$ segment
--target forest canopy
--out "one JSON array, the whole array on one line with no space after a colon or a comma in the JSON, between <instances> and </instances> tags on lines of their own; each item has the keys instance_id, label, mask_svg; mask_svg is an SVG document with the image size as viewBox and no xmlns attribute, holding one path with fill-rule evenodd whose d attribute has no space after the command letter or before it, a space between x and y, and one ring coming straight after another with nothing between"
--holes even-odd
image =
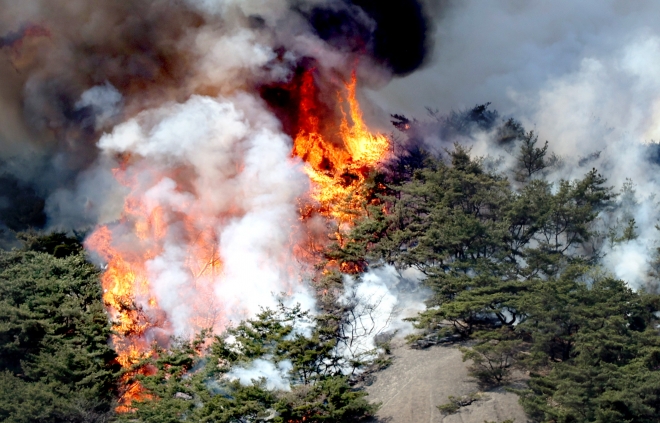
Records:
<instances>
[{"instance_id":1,"label":"forest canopy","mask_svg":"<svg viewBox=\"0 0 660 423\"><path fill-rule=\"evenodd\" d=\"M530 372L528 387L517 391L530 418L540 422L655 422L660 414L660 339L657 326L660 298L656 290L658 263L652 263L647 285L634 290L600 264L608 248L634 241L640 230L625 211L635 195L633 184L614 188L597 169L586 169L578 179L550 178L551 170L561 164L561 158L551 153L551 145L512 119L503 120L486 105L440 118L443 135L451 139L478 129L492 134L493 142L508 146L514 164L506 169L486 157L476 157L463 142L433 153L415 138L415 122L396 115L393 123L406 135L395 158L371 175L364 189L363 215L325 254L324 260L357 272L382 266L419 270L431 294L422 313L414 319L418 333L411 341L428 343L473 341L464 351L473 375L484 385L505 384L513 367ZM0 252L0 420L11 422L103 422L107 421L158 422L202 421L207 422L338 422L361 421L373 415L379 405L371 404L358 383L361 374L385 364L385 349L348 360L342 352L351 335L345 331L351 310L336 300L343 290L340 272L326 272L315 284L329 294L320 299L317 314L293 306L268 309L221 334L200 333L194 340L176 339L167 349L154 345L152 353L131 369L121 369L109 342L111 327L101 299L100 270L88 262L79 239L62 234L23 233L23 248ZM144 391L128 413L115 414L123 388L137 382ZM272 378L249 378L250 370L260 366L276 376Z\"/></svg>"},{"instance_id":2,"label":"forest canopy","mask_svg":"<svg viewBox=\"0 0 660 423\"><path fill-rule=\"evenodd\" d=\"M534 132L525 132L517 122L510 120L489 129L496 134L505 134L515 160L514 165L504 171L490 169L483 157L475 157L459 143L440 156L414 149L391 165L389 173L382 175L373 196L380 200L368 206L368 216L356 225L344 245L337 244L331 257L363 267L390 264L400 269L413 267L422 272L432 293L425 310L415 320L418 328L426 331L425 342L459 338L477 340L476 347L464 350L466 358L473 361L472 374L484 384L502 384L514 366L530 372L529 389L518 391L526 411L537 422L655 422L660 411L660 348L657 315L660 306L654 269L648 274L648 285L635 290L602 267L601 260L613 246L633 241L638 235L634 218L620 222L635 191L628 182L618 193L596 169L585 170L583 178L550 180L546 175L561 160L549 152L549 142L541 144ZM441 127L450 134L486 122L483 106L445 119Z\"/></svg>"}]
</instances>

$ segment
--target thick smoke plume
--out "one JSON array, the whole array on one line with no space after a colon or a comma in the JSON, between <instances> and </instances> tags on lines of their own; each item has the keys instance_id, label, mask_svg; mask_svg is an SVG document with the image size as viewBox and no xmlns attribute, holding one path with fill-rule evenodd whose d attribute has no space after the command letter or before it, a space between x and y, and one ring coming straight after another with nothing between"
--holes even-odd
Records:
<instances>
[{"instance_id":1,"label":"thick smoke plume","mask_svg":"<svg viewBox=\"0 0 660 423\"><path fill-rule=\"evenodd\" d=\"M143 157L139 164L127 168L137 183L127 199L143 203L144 212L151 217L155 211L168 229L160 240L162 250L157 256L146 261L147 273L159 306L167 311L176 333L181 334L190 329L191 317L202 317L200 327L211 326L219 322L206 320L208 313L220 313L235 321L257 312L260 306L274 306L273 293L291 290L289 285L296 284L300 277L289 261L295 240L291 238L291 228L297 224L296 199L306 192L309 184L290 157L290 140L280 133L277 122L258 100L242 95L225 99L194 96L182 104L176 103L142 112L101 138L98 145L103 151L121 154L131 153ZM204 279L219 277L206 271L217 258L221 263L222 285L214 285L215 292L206 292L198 287L205 286ZM113 231L126 233L128 243L139 242L130 231L135 221L127 220L124 227ZM208 246L199 247L199 237L208 232L213 234ZM191 250L204 259L190 271ZM198 303L209 297L218 297L218 305ZM187 191L182 189L182 184L193 184ZM184 175L177 175L172 170L178 167ZM311 307L310 300L304 300L304 306ZM211 251L196 251L209 247ZM191 316L202 312L204 316Z\"/></svg>"},{"instance_id":2,"label":"thick smoke plume","mask_svg":"<svg viewBox=\"0 0 660 423\"><path fill-rule=\"evenodd\" d=\"M646 284L656 240L658 148L658 78L660 33L654 21L660 6L649 0L631 4L617 0L553 3L551 7L539 0L464 1L288 0L82 1L0 0L0 77L0 224L2 230L23 230L29 227L86 231L105 224L108 232L97 234L96 242L108 241L110 247L134 254L123 258L141 263L135 299L166 334L181 334L209 325L220 328L252 313L261 305L272 305L280 294L313 309L313 293L305 282L309 275L308 257L298 247L311 237L323 244L327 229L324 219L299 220L299 207L309 200L310 181L300 160L291 156L292 141L299 131L301 85L311 74L318 93L314 109L325 122L340 119L344 110L337 98L355 70L361 103L370 123L387 121L388 113L422 114L426 105L442 114L490 101L504 119L512 116L550 142L563 163L550 178L577 177L596 166L621 193L616 213L602 217L603 228L635 218L637 239L605 247L604 265L635 287ZM406 281L387 268L346 282L345 305L363 297L362 305L383 304L373 321L391 323L407 303L395 294ZM505 171L511 168L511 152L493 142L492 126L483 124L458 137ZM432 128L423 136L427 146L439 150L459 139ZM357 350L368 350L375 344L368 338ZM154 328L147 341L160 337ZM280 371L264 364L260 371Z\"/></svg>"},{"instance_id":3,"label":"thick smoke plume","mask_svg":"<svg viewBox=\"0 0 660 423\"><path fill-rule=\"evenodd\" d=\"M88 231L87 248L107 268L103 276L104 296L121 337L113 338L123 365L130 365L135 351L143 351L154 341L165 345L169 335L187 336L200 329L210 327L218 331L280 301L315 310L315 294L310 282L314 263L305 248L311 240L322 247L335 227L327 217L301 218L301 210L309 203L313 185L301 159L293 155L293 140L301 130L301 116L310 114L303 101L311 101L320 122L319 130L335 150L348 148L334 132L346 120L343 100L350 81L358 81L358 97L363 86L379 87L426 64L432 44L429 9L415 0L380 2L368 0L283 0L263 1L213 0L100 2L31 0L20 4L1 0L0 41L1 65L0 177L6 182L0 192L1 227L15 231L32 227L69 231ZM354 301L356 307L374 307L369 291L387 300L382 312L393 314L397 303L395 283L367 275L361 284L349 282L345 301ZM234 377L246 382L259 373L266 375L273 387L284 387L286 369L260 360L235 372ZM360 335L366 347L391 321L378 321L378 329ZM313 96L302 86L306 82L314 87Z\"/></svg>"},{"instance_id":4,"label":"thick smoke plume","mask_svg":"<svg viewBox=\"0 0 660 423\"><path fill-rule=\"evenodd\" d=\"M362 81L382 85L394 75L409 73L425 62L431 38L426 36L432 25L426 21L425 9L415 1L399 0L382 5L371 1L292 1L280 0L268 2L219 0L190 0L179 2L140 0L125 2L44 1L32 0L20 4L3 0L0 21L0 48L4 57L0 65L2 113L0 135L2 173L44 201L47 226L68 229L74 226L91 226L116 216L116 186L97 142L101 135L144 110L161 106L168 101L183 102L194 94L214 96L242 91L256 94L261 87L279 82L286 83L301 66L316 66L338 77L357 65ZM44 214L22 225L12 225L11 230L44 225Z\"/></svg>"}]
</instances>

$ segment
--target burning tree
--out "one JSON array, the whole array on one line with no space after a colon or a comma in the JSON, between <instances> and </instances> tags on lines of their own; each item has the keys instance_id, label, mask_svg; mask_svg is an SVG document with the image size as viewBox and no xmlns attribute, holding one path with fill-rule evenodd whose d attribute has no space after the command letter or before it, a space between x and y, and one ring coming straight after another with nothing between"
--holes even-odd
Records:
<instances>
[{"instance_id":1,"label":"burning tree","mask_svg":"<svg viewBox=\"0 0 660 423\"><path fill-rule=\"evenodd\" d=\"M235 284L250 277L249 270L256 270L254 277L259 289L280 289L290 295L308 295L300 280L314 275L305 275L281 253L274 253L268 244L262 252L258 246L264 242L254 238L255 245L247 244L243 253L267 263L257 263L256 269L247 269L242 265L245 257L235 258L233 250L222 247L233 234L237 220L248 222L256 214L272 214L248 197L238 202L230 199L219 206L201 186L218 171L198 167L197 149L187 150L191 163L181 162L179 169L161 168L160 159L179 160L179 156L170 156L176 151L159 150L155 159L142 148L169 135L141 126L136 122L124 125L100 141L119 149L119 134L134 138L135 145L121 147L122 160L114 175L130 190L121 218L117 223L100 227L87 239L86 246L101 255L107 265L102 277L105 301L116 323L114 342L121 363L129 369L148 353L150 344L155 341L164 345L161 334L183 334L210 327L218 333L227 328L230 320L248 316L254 311L237 302ZM299 129L290 155L304 160L303 171L311 178L310 194L301 192L298 201L306 203L297 219L287 222L292 227L290 236L286 226L278 226L279 245L292 256L303 249L300 233L310 232L311 224L323 219L327 228L334 220L337 229L326 229L325 235L339 237L364 210L365 199L360 196L368 174L387 155L389 142L383 135L371 135L364 124L356 96L356 75L343 87L348 114L339 106L341 119L335 127L328 121L322 130L319 124L322 117L315 114L318 109L313 70L303 72L298 89L301 98L298 115ZM230 104L197 97L162 120L162 125L175 129L178 124L188 127L187 115L189 107L215 110L226 123L241 125L246 132L249 128L240 120L243 113ZM252 148L248 142L262 142L261 128L255 128L255 135L237 134L227 140L232 149ZM285 204L275 202L282 211L272 217L294 216L288 197ZM253 182L251 173L238 169L231 172L233 178L247 177L246 182ZM132 384L125 397L126 405L138 394ZM217 149L203 137L197 140L203 148ZM317 264L319 260L313 256L299 256L299 260ZM203 131L204 136L217 137L214 126ZM285 162L281 165L289 175L296 169ZM248 166L246 159L237 156L236 166ZM272 194L259 188L266 202ZM217 158L225 161L230 149ZM191 171L201 175L189 181ZM232 111L232 117L222 117L226 110ZM134 150L142 157L124 154ZM173 299L171 289L180 297ZM128 136L124 131L138 131ZM266 304L273 300L263 297Z\"/></svg>"}]
</instances>

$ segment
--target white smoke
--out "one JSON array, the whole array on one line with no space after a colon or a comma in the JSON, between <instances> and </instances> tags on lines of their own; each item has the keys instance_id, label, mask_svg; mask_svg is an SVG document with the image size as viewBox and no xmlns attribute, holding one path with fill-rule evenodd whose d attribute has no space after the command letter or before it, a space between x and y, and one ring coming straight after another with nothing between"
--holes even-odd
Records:
<instances>
[{"instance_id":1,"label":"white smoke","mask_svg":"<svg viewBox=\"0 0 660 423\"><path fill-rule=\"evenodd\" d=\"M495 108L507 115L519 116L527 112L526 105L519 104L518 95L535 95L547 82L576 71L585 58L605 57L629 44L638 37L660 34L655 18L660 12L660 4L652 0L629 2L617 0L559 0L551 3L541 0L496 0L485 2L477 0L454 1L450 8L439 7L436 16L435 48L432 65L405 78L396 80L376 94L381 105L389 112L398 113L404 112L419 116L425 115L425 107L438 108L442 114L491 101ZM600 96L613 98L607 91ZM429 1L429 5L446 3Z\"/></svg>"},{"instance_id":2,"label":"white smoke","mask_svg":"<svg viewBox=\"0 0 660 423\"><path fill-rule=\"evenodd\" d=\"M264 68L276 58L275 52L268 46L261 42L259 34L244 28L238 28L228 34L225 29L205 29L196 34L193 45L193 50L198 54L198 72L194 79L193 89L207 85L218 87L222 92L230 93L251 78L262 80L283 80L291 73L289 68L275 65L269 72Z\"/></svg>"},{"instance_id":3,"label":"white smoke","mask_svg":"<svg viewBox=\"0 0 660 423\"><path fill-rule=\"evenodd\" d=\"M633 3L614 0L574 2L563 0L549 4L541 0L499 0L488 2L468 0L442 11L437 17L436 49L432 66L370 94L387 112L423 116L427 105L443 114L488 102L504 116L519 119L527 130L534 130L539 136L539 143L549 140L550 150L560 155L565 165L548 176L552 180L581 178L594 166L617 192L628 178L636 185L637 205L627 218L618 212L611 216L601 216L611 227L618 218L624 225L629 217L635 218L637 239L604 246L602 264L613 274L636 288L645 285L658 242L658 232L655 227L660 217L658 204L654 196L660 189L658 165L649 161L647 144L660 141L660 30L654 20L660 11L660 3L648 0ZM487 134L480 134L470 141L475 147L472 153L501 159L500 168L512 168L512 154L492 145Z\"/></svg>"},{"instance_id":4,"label":"white smoke","mask_svg":"<svg viewBox=\"0 0 660 423\"><path fill-rule=\"evenodd\" d=\"M660 220L660 207L655 196L654 186L646 186L654 191L641 193L635 189L632 194L642 198L634 198L632 204L625 204L625 193L622 193L618 202L620 207L614 214L615 223L610 221L610 226L617 228L616 235L621 233L623 227L629 225L630 219L634 219L634 239L606 243L603 249L603 256L600 263L615 276L625 281L634 289L644 288L655 289L652 280L652 264L657 253L659 234L656 226Z\"/></svg>"},{"instance_id":5,"label":"white smoke","mask_svg":"<svg viewBox=\"0 0 660 423\"><path fill-rule=\"evenodd\" d=\"M255 359L246 367L234 366L232 369L225 377L230 380L239 380L242 385L250 385L265 378L265 385L267 389L272 390L274 389L286 391L290 391L289 374L293 367L292 363L286 360L275 363L271 361L263 359Z\"/></svg>"},{"instance_id":6,"label":"white smoke","mask_svg":"<svg viewBox=\"0 0 660 423\"><path fill-rule=\"evenodd\" d=\"M660 36L646 33L632 38L628 44L607 54L583 59L576 70L551 80L543 86L537 96L520 100L530 106L533 113L522 120L529 126L534 125L540 134L551 141L551 148L563 157L567 164L553 178L580 178L593 166L609 179L607 184L619 188L630 178L636 186L637 201L633 210L626 212L635 219L637 239L620 243L606 250L602 263L615 275L637 288L645 285L658 238L655 227L659 218L657 202L654 198L660 187L656 163L649 161L647 144L660 138L657 115L660 103L660 81L657 77L660 67ZM577 162L590 154L593 158L580 167ZM626 220L625 216L619 216L619 220Z\"/></svg>"},{"instance_id":7,"label":"white smoke","mask_svg":"<svg viewBox=\"0 0 660 423\"><path fill-rule=\"evenodd\" d=\"M169 227L156 254L147 261L151 294L168 317L176 335L209 324L219 329L230 322L253 316L261 306L276 306L276 297L284 292L291 303L300 302L305 309L314 309L314 299L294 258L292 234L298 233L297 200L308 191L308 180L290 156L291 140L281 132L279 122L257 97L246 93L258 83L289 80L297 57L313 57L330 69L344 67L348 57L313 34L299 16L291 13L288 1L186 0L205 14L208 21L181 41L179 47L192 55L195 73L186 82L189 92L214 92L211 96L196 95L140 112L102 137L98 144L108 161L116 153L131 153L129 174L137 183L128 199L141 198L149 212L162 209ZM601 155L588 165L600 167L618 187L629 177L638 185L641 206L634 212L640 235L637 240L619 243L608 250L603 262L612 272L639 287L643 282L654 243L655 212L648 194L657 190L654 167L642 161L642 142L660 137L660 128L655 122L660 106L657 101L660 42L652 17L658 6L647 0L634 9L616 1L561 2L549 9L543 1L500 0L486 3L471 0L444 11L438 18L436 66L395 83L376 96L387 111L416 110L427 105L446 111L492 100L495 107L522 120L528 129L534 128L570 164L554 177L581 177L587 169L575 165L580 159L600 150ZM355 356L376 349L375 335L392 330L410 331L410 324L402 320L422 308L422 294L392 268L383 266L357 278L346 277L343 304L352 306L356 316L345 329L356 339L348 348ZM85 92L77 106L97 109L97 121L102 126L121 114L122 100L107 83ZM191 232L211 232L222 266L218 275L196 274L190 270L190 253L197 250ZM83 181L74 194L64 190L48 200L51 209L59 207L57 215L74 219L64 205L93 197L89 204L102 204ZM132 228L119 226L117 243L133 244ZM111 185L101 192L126 192ZM284 56L275 51L284 44L288 51ZM193 216L192 228L180 216ZM410 291L419 293L406 298L402 293ZM105 164L99 174L110 174ZM188 175L177 179L177 171Z\"/></svg>"},{"instance_id":8,"label":"white smoke","mask_svg":"<svg viewBox=\"0 0 660 423\"><path fill-rule=\"evenodd\" d=\"M82 93L80 100L75 105L76 109L81 109L86 107L90 107L94 114L96 128L99 129L113 122L120 114L122 110L122 103L123 97L115 87L106 82L105 84L93 87Z\"/></svg>"},{"instance_id":9,"label":"white smoke","mask_svg":"<svg viewBox=\"0 0 660 423\"><path fill-rule=\"evenodd\" d=\"M190 4L196 7L201 11L210 15L224 16L225 17L236 11L240 11L244 16L257 15L274 20L285 15L289 12L290 8L289 2L285 0L278 0L270 1L266 4L260 0L185 0Z\"/></svg>"},{"instance_id":10,"label":"white smoke","mask_svg":"<svg viewBox=\"0 0 660 423\"><path fill-rule=\"evenodd\" d=\"M279 122L263 108L261 101L243 93L231 98L192 97L183 104L175 103L144 112L117 127L99 140L99 147L108 154L132 153L140 157L133 171L138 185L128 198L141 198L149 214L157 209L162 211L168 224L160 252L146 263L150 289L160 308L166 312L176 334L183 334L200 326L199 319L218 328L253 315L261 308L277 305L276 296L283 293L313 309L314 299L301 282L302 275L292 259L295 239L291 239L292 228L299 224L295 200L308 191L308 183L297 162L290 158L291 140L279 131ZM222 264L218 275L195 274L190 265L191 254L199 253L190 232L211 232ZM171 169L186 169L192 178L176 182ZM193 221L185 222L180 215L190 216Z\"/></svg>"},{"instance_id":11,"label":"white smoke","mask_svg":"<svg viewBox=\"0 0 660 423\"><path fill-rule=\"evenodd\" d=\"M404 319L414 317L425 308L423 302L427 297L428 291L419 284L423 279L423 275L411 268L401 272L391 265L386 265L373 268L358 277L344 275L344 292L339 301L348 311L343 330L347 338L346 345L340 345L340 354L351 359L371 359L377 355L379 346L377 341L379 337L390 338L394 336L405 336L413 331L412 323Z\"/></svg>"}]
</instances>

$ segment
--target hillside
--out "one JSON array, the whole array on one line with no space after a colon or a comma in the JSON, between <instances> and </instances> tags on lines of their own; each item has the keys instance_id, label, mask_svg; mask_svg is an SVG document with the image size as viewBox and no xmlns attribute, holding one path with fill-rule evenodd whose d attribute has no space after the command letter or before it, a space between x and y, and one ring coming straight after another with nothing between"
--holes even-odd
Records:
<instances>
[{"instance_id":1,"label":"hillside","mask_svg":"<svg viewBox=\"0 0 660 423\"><path fill-rule=\"evenodd\" d=\"M449 396L460 397L481 391L475 379L469 376L466 363L462 359L462 355L457 347L433 346L426 349L412 349L405 343L396 343L392 348L393 364L386 369L374 374L374 379L366 389L369 395L368 399L382 404L376 414L376 421L395 423L482 423L487 420L499 422L511 419L518 423L524 423L529 421L518 401L518 396L500 388L483 392L483 397L465 406L459 408L457 412L450 414L443 413L437 407L447 403Z\"/></svg>"}]
</instances>

